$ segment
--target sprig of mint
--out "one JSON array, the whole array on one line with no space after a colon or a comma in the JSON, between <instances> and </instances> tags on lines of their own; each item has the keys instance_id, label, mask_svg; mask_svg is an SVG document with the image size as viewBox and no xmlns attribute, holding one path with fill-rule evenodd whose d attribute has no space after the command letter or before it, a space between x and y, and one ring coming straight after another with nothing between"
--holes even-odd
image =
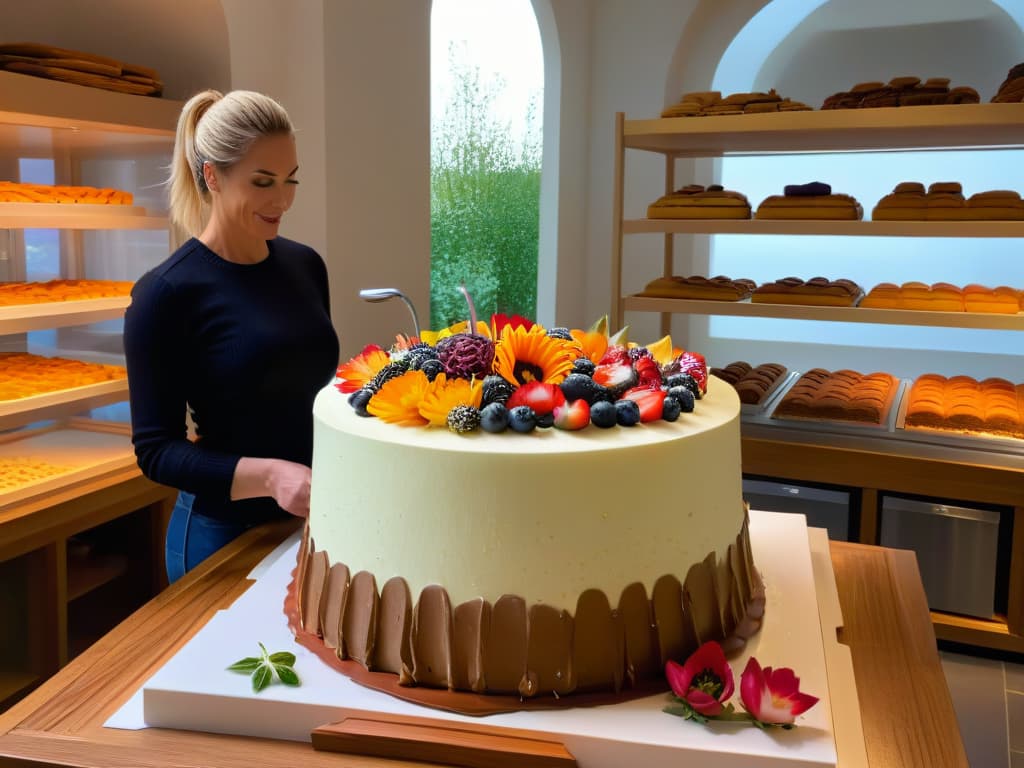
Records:
<instances>
[{"instance_id":1,"label":"sprig of mint","mask_svg":"<svg viewBox=\"0 0 1024 768\"><path fill-rule=\"evenodd\" d=\"M251 673L253 689L256 694L271 684L275 675L285 685L296 686L300 685L300 680L293 668L296 660L295 655L289 652L277 652L269 655L263 643L258 643L261 650L261 657L246 657L229 666L228 671Z\"/></svg>"}]
</instances>

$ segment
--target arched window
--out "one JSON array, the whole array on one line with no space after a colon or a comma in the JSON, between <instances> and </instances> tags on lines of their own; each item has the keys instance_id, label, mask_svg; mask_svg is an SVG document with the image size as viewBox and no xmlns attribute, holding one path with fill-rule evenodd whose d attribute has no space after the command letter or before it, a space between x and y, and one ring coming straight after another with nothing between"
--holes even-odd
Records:
<instances>
[{"instance_id":1,"label":"arched window","mask_svg":"<svg viewBox=\"0 0 1024 768\"><path fill-rule=\"evenodd\" d=\"M457 287L466 284L483 318L496 311L536 317L544 64L537 21L530 0L433 0L431 15L431 326L440 328L465 317L465 303Z\"/></svg>"}]
</instances>

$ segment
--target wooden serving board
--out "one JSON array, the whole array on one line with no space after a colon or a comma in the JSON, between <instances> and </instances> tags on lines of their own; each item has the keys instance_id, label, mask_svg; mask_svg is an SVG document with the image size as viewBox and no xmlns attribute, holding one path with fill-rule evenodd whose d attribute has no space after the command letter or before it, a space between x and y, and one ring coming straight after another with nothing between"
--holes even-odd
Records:
<instances>
[{"instance_id":1,"label":"wooden serving board","mask_svg":"<svg viewBox=\"0 0 1024 768\"><path fill-rule=\"evenodd\" d=\"M91 53L36 43L22 43L0 44L0 54L5 54L29 57L44 60L48 59L71 60L96 64L112 69L116 69L118 74L135 75L159 81L159 75L156 70L142 65L126 63L112 58Z\"/></svg>"},{"instance_id":2,"label":"wooden serving board","mask_svg":"<svg viewBox=\"0 0 1024 768\"><path fill-rule=\"evenodd\" d=\"M543 732L473 723L460 723L436 718L352 710L345 712L340 721L314 729L311 734L312 744L315 750L440 763L468 768L576 768L577 762L565 747L551 735Z\"/></svg>"},{"instance_id":3,"label":"wooden serving board","mask_svg":"<svg viewBox=\"0 0 1024 768\"><path fill-rule=\"evenodd\" d=\"M1 65L6 70L23 74L46 77L50 79L134 95L154 95L159 91L155 85L145 85L112 77L60 67L50 66L20 61L16 61Z\"/></svg>"}]
</instances>

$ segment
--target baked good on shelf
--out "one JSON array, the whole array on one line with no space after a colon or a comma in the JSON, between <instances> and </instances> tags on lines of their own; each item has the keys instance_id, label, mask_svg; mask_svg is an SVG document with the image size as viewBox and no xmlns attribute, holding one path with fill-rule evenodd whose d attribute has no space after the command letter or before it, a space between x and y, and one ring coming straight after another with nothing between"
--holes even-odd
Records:
<instances>
[{"instance_id":1,"label":"baked good on shelf","mask_svg":"<svg viewBox=\"0 0 1024 768\"><path fill-rule=\"evenodd\" d=\"M825 99L821 109L846 109L979 103L980 97L975 89L965 86L950 88L950 79L942 77L930 78L923 82L917 76L900 76L892 79L886 84L879 82L870 82L857 84L848 91L836 93Z\"/></svg>"},{"instance_id":2,"label":"baked good on shelf","mask_svg":"<svg viewBox=\"0 0 1024 768\"><path fill-rule=\"evenodd\" d=\"M648 207L647 216L652 219L750 219L751 209L748 199L742 193L726 190L721 185L711 185L706 188L700 185L689 185L676 191L661 197Z\"/></svg>"},{"instance_id":3,"label":"baked good on shelf","mask_svg":"<svg viewBox=\"0 0 1024 768\"><path fill-rule=\"evenodd\" d=\"M772 88L769 92L735 93L723 98L720 92L716 91L685 93L678 102L664 109L660 115L664 118L721 115L735 115L771 112L808 111L812 108L801 102L782 97Z\"/></svg>"},{"instance_id":4,"label":"baked good on shelf","mask_svg":"<svg viewBox=\"0 0 1024 768\"><path fill-rule=\"evenodd\" d=\"M855 282L847 279L831 280L824 277L815 277L806 281L796 277L789 277L763 284L755 289L752 295L752 301L757 303L798 304L824 306L854 306L863 294L863 289Z\"/></svg>"},{"instance_id":5,"label":"baked good on shelf","mask_svg":"<svg viewBox=\"0 0 1024 768\"><path fill-rule=\"evenodd\" d=\"M918 310L952 312L982 312L996 314L1015 314L1021 311L1021 291L1007 286L993 288L977 284L972 284L963 288L942 282L929 285L923 282L913 281L898 285L891 283L882 283L873 287L861 301L860 306L866 308Z\"/></svg>"},{"instance_id":6,"label":"baked good on shelf","mask_svg":"<svg viewBox=\"0 0 1024 768\"><path fill-rule=\"evenodd\" d=\"M766 363L753 367L745 361L736 361L722 368L711 368L710 373L732 385L743 404L758 405L762 404L784 379L789 370L784 365L776 363Z\"/></svg>"},{"instance_id":7,"label":"baked good on shelf","mask_svg":"<svg viewBox=\"0 0 1024 768\"><path fill-rule=\"evenodd\" d=\"M62 390L126 378L126 370L120 366L89 363L60 357L47 357L26 353L0 353L0 401L11 401Z\"/></svg>"},{"instance_id":8,"label":"baked good on shelf","mask_svg":"<svg viewBox=\"0 0 1024 768\"><path fill-rule=\"evenodd\" d=\"M674 298L707 300L738 301L749 297L756 286L752 280L744 279L732 279L725 276L717 276L710 278L699 276L682 277L678 276L658 278L650 282L637 296L663 298Z\"/></svg>"},{"instance_id":9,"label":"baked good on shelf","mask_svg":"<svg viewBox=\"0 0 1024 768\"><path fill-rule=\"evenodd\" d=\"M915 381L909 390L904 424L906 429L923 429L1024 438L1024 384L1016 385L1002 378L991 378L980 381L968 376L945 377L937 374L924 374Z\"/></svg>"},{"instance_id":10,"label":"baked good on shelf","mask_svg":"<svg viewBox=\"0 0 1024 768\"><path fill-rule=\"evenodd\" d=\"M68 280L60 279L43 282L0 282L0 306L19 305L126 296L130 295L133 281L83 280Z\"/></svg>"},{"instance_id":11,"label":"baked good on shelf","mask_svg":"<svg viewBox=\"0 0 1024 768\"><path fill-rule=\"evenodd\" d=\"M14 456L0 456L0 494L11 492L33 483L68 472L72 467L52 463L34 458Z\"/></svg>"},{"instance_id":12,"label":"baked good on shelf","mask_svg":"<svg viewBox=\"0 0 1024 768\"><path fill-rule=\"evenodd\" d=\"M1008 190L993 190L973 194L968 200L964 198L961 185L957 182L939 182L931 184L926 192L921 184L914 182L905 182L898 185L893 192L880 200L872 212L873 220L1024 220L1024 201L1017 192Z\"/></svg>"},{"instance_id":13,"label":"baked good on shelf","mask_svg":"<svg viewBox=\"0 0 1024 768\"><path fill-rule=\"evenodd\" d=\"M851 196L843 194L831 194L831 186L818 182L802 185L786 185L785 194L769 196L758 207L755 215L755 219L792 220L860 220L864 212L856 199Z\"/></svg>"},{"instance_id":14,"label":"baked good on shelf","mask_svg":"<svg viewBox=\"0 0 1024 768\"><path fill-rule=\"evenodd\" d=\"M458 333L447 340L424 334L435 346L368 350L339 369L340 384L322 389L315 402L311 508L293 590L300 611L292 620L300 642L358 681L419 702L473 711L568 706L600 694L610 700L664 688L663 665L707 639L750 636L760 622L761 584L751 562L741 484L738 397L729 385L708 376L701 357L672 349L669 338L647 348L619 346L599 331L549 334L539 326L492 325L475 335ZM645 405L672 397L657 390L666 375L691 407L676 423L652 418L630 428L541 429L527 434L452 431L464 424L448 392L488 392L488 399L529 402L541 413L556 392L569 399L598 384L612 394L637 381L649 383L638 395ZM687 496L685 516L674 505L638 501L638 477L646 500ZM446 371L430 383L424 371L441 357ZM422 413L446 419L450 429L425 427ZM482 388L457 375L470 373L487 373ZM362 418L354 408L361 406L378 418Z\"/></svg>"},{"instance_id":15,"label":"baked good on shelf","mask_svg":"<svg viewBox=\"0 0 1024 768\"><path fill-rule=\"evenodd\" d=\"M832 372L817 367L803 374L797 382L787 391L772 414L772 418L849 422L883 426L889 413L898 388L898 380L890 374L882 372L864 374L850 370L840 370Z\"/></svg>"},{"instance_id":16,"label":"baked good on shelf","mask_svg":"<svg viewBox=\"0 0 1024 768\"><path fill-rule=\"evenodd\" d=\"M132 205L133 197L131 193L115 189L84 186L54 185L47 185L0 181L0 203L40 203L114 205Z\"/></svg>"},{"instance_id":17,"label":"baked good on shelf","mask_svg":"<svg viewBox=\"0 0 1024 768\"><path fill-rule=\"evenodd\" d=\"M995 103L1018 103L1024 101L1024 63L1016 65L1009 70L1007 77L1000 86L996 94L991 101Z\"/></svg>"},{"instance_id":18,"label":"baked good on shelf","mask_svg":"<svg viewBox=\"0 0 1024 768\"><path fill-rule=\"evenodd\" d=\"M108 57L81 51L65 49L38 43L0 43L0 68L14 72L129 94L158 96L162 93L163 85L156 70L140 65L129 64Z\"/></svg>"},{"instance_id":19,"label":"baked good on shelf","mask_svg":"<svg viewBox=\"0 0 1024 768\"><path fill-rule=\"evenodd\" d=\"M993 288L977 284L970 284L963 288L964 309L968 312L977 312L997 314L1016 314L1024 309L1024 292L1007 286L1000 286Z\"/></svg>"}]
</instances>

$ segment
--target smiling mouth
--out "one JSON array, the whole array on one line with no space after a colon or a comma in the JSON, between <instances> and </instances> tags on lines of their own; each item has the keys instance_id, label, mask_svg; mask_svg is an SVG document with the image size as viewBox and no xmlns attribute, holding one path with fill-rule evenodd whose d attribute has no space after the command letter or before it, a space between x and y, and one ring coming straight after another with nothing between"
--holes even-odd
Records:
<instances>
[{"instance_id":1,"label":"smiling mouth","mask_svg":"<svg viewBox=\"0 0 1024 768\"><path fill-rule=\"evenodd\" d=\"M280 224L281 216L279 215L275 217L268 217L257 213L257 217L263 221L269 224Z\"/></svg>"}]
</instances>

